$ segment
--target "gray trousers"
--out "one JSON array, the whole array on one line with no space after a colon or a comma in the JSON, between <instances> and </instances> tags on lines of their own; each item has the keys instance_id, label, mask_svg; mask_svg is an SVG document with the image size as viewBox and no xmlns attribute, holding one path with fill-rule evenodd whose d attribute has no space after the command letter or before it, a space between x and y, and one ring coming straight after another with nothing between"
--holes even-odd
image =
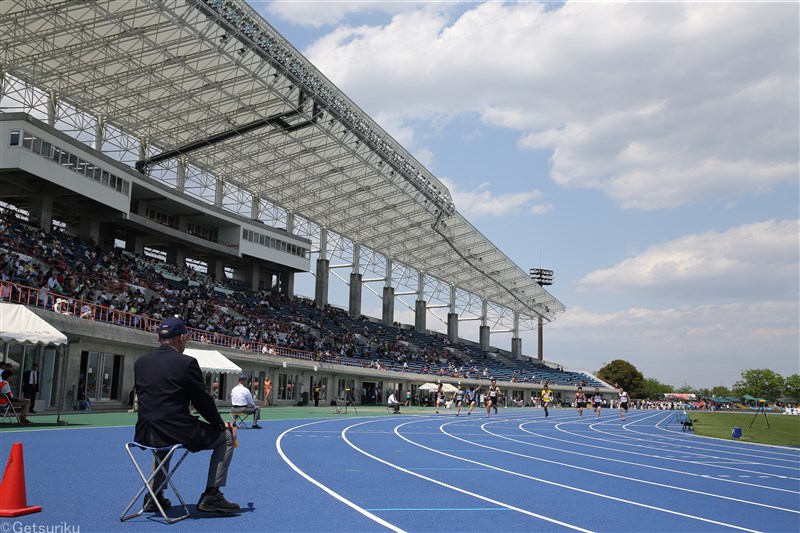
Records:
<instances>
[{"instance_id":1,"label":"gray trousers","mask_svg":"<svg viewBox=\"0 0 800 533\"><path fill-rule=\"evenodd\" d=\"M242 406L232 406L231 411L232 414L239 414L244 413L253 415L253 424L257 425L260 418L260 408L256 407Z\"/></svg>"},{"instance_id":2,"label":"gray trousers","mask_svg":"<svg viewBox=\"0 0 800 533\"><path fill-rule=\"evenodd\" d=\"M212 450L208 473L207 487L219 488L226 485L229 466L232 460L234 447L230 432L228 430L221 432L217 440L205 449ZM163 472L159 470L154 478L152 486L155 491L164 481L165 477ZM163 459L167 452L156 452L159 461ZM169 463L166 463L163 468L167 473L169 470ZM157 464L155 457L152 464L155 471Z\"/></svg>"}]
</instances>

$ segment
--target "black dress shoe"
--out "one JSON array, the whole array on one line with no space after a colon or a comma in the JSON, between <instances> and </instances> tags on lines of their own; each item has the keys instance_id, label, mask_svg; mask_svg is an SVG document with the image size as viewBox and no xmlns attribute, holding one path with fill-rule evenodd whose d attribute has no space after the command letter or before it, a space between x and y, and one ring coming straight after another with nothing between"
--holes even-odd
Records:
<instances>
[{"instance_id":1,"label":"black dress shoe","mask_svg":"<svg viewBox=\"0 0 800 533\"><path fill-rule=\"evenodd\" d=\"M156 504L149 495L145 497L143 511L150 513L159 512L158 508ZM158 501L161 505L162 509L166 511L171 508L171 501L163 496L163 492L157 494Z\"/></svg>"},{"instance_id":2,"label":"black dress shoe","mask_svg":"<svg viewBox=\"0 0 800 533\"><path fill-rule=\"evenodd\" d=\"M202 495L197 505L197 510L204 512L229 513L237 513L240 509L239 504L228 502L224 497L223 493L217 491L215 494L209 495Z\"/></svg>"},{"instance_id":3,"label":"black dress shoe","mask_svg":"<svg viewBox=\"0 0 800 533\"><path fill-rule=\"evenodd\" d=\"M251 427L251 429L262 429L262 426L261 426L257 424L253 424Z\"/></svg>"},{"instance_id":4,"label":"black dress shoe","mask_svg":"<svg viewBox=\"0 0 800 533\"><path fill-rule=\"evenodd\" d=\"M36 414L36 411L32 409L31 410L30 408L29 413L34 414Z\"/></svg>"}]
</instances>

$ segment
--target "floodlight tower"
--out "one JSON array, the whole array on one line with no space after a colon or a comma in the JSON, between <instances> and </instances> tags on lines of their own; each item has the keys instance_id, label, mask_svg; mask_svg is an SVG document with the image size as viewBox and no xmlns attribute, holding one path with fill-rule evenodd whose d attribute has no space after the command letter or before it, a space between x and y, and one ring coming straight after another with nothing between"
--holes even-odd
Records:
<instances>
[{"instance_id":1,"label":"floodlight tower","mask_svg":"<svg viewBox=\"0 0 800 533\"><path fill-rule=\"evenodd\" d=\"M553 271L551 270L536 268L530 268L530 276L532 280L540 286L548 286L553 284ZM543 362L543 319L540 313L538 320L538 360Z\"/></svg>"}]
</instances>

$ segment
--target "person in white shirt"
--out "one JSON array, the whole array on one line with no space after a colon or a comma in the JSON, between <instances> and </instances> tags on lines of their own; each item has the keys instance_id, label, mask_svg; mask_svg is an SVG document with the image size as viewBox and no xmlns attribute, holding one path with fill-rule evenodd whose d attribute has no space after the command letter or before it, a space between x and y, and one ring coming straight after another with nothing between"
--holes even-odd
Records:
<instances>
[{"instance_id":1,"label":"person in white shirt","mask_svg":"<svg viewBox=\"0 0 800 533\"><path fill-rule=\"evenodd\" d=\"M619 389L619 406L621 418L621 421L625 421L625 415L628 410L629 406L629 398L627 393L621 386Z\"/></svg>"},{"instance_id":2,"label":"person in white shirt","mask_svg":"<svg viewBox=\"0 0 800 533\"><path fill-rule=\"evenodd\" d=\"M262 429L258 423L260 416L260 408L256 407L250 390L245 385L248 379L246 375L240 375L238 384L231 390L231 405L232 403L231 413L236 414L245 413L253 415L253 423L250 429Z\"/></svg>"},{"instance_id":3,"label":"person in white shirt","mask_svg":"<svg viewBox=\"0 0 800 533\"><path fill-rule=\"evenodd\" d=\"M395 413L400 413L400 404L396 396L396 391L392 390L390 395L387 401L387 405L393 408Z\"/></svg>"}]
</instances>

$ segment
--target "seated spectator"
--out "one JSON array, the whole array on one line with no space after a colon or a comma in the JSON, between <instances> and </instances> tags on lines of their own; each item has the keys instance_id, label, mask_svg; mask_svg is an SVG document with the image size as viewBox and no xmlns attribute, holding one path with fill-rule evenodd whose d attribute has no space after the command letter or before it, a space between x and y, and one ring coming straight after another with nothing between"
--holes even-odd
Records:
<instances>
[{"instance_id":1,"label":"seated spectator","mask_svg":"<svg viewBox=\"0 0 800 533\"><path fill-rule=\"evenodd\" d=\"M53 310L58 313L68 315L70 315L68 302L62 298L57 298L53 306Z\"/></svg>"},{"instance_id":2,"label":"seated spectator","mask_svg":"<svg viewBox=\"0 0 800 533\"><path fill-rule=\"evenodd\" d=\"M231 391L231 401L232 405L231 414L238 414L245 413L253 415L253 423L250 429L262 429L258 423L260 416L260 409L255 406L251 392L245 385L248 379L246 375L239 376L239 382Z\"/></svg>"},{"instance_id":3,"label":"seated spectator","mask_svg":"<svg viewBox=\"0 0 800 533\"><path fill-rule=\"evenodd\" d=\"M94 311L93 306L87 303L84 303L81 308L81 312L80 317L86 319L94 320Z\"/></svg>"},{"instance_id":4,"label":"seated spectator","mask_svg":"<svg viewBox=\"0 0 800 533\"><path fill-rule=\"evenodd\" d=\"M13 397L10 385L7 380L13 375L13 370L7 369L0 374L0 392L6 395L6 397L0 396L0 405L5 405L7 396L12 406L16 409L20 409L19 418L20 425L28 425L33 423L27 418L29 412L31 403L29 399L18 399Z\"/></svg>"},{"instance_id":5,"label":"seated spectator","mask_svg":"<svg viewBox=\"0 0 800 533\"><path fill-rule=\"evenodd\" d=\"M395 413L400 413L400 404L396 396L396 391L392 390L390 395L387 401L387 405L393 409Z\"/></svg>"}]
</instances>

